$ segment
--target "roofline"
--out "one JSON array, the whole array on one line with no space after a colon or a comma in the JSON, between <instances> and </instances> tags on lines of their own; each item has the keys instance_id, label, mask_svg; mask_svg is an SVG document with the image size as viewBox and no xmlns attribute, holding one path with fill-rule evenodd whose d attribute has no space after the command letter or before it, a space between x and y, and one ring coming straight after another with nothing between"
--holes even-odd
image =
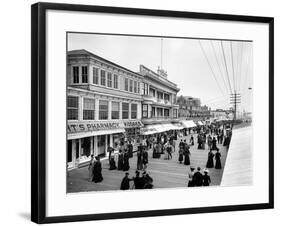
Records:
<instances>
[{"instance_id":1,"label":"roofline","mask_svg":"<svg viewBox=\"0 0 281 226\"><path fill-rule=\"evenodd\" d=\"M77 49L73 50L67 52L68 57L70 55L84 55L80 53L75 54L74 52L73 54L70 52L77 51L85 51L86 54L90 55L90 56L98 59L99 60L103 61L116 67L119 67L121 69L131 73L139 77L143 77L142 75L129 69L119 65L115 63L104 58L92 53L87 50L83 49Z\"/></svg>"}]
</instances>

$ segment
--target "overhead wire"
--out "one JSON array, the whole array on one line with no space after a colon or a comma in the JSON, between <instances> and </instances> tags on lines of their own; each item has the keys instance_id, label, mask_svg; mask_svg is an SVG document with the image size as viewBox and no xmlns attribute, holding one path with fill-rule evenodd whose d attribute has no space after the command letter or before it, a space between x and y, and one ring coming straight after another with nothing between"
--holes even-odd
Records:
<instances>
[{"instance_id":1,"label":"overhead wire","mask_svg":"<svg viewBox=\"0 0 281 226\"><path fill-rule=\"evenodd\" d=\"M225 87L227 91L227 93L231 93L231 87L228 87L227 83L224 78L223 71L222 73L221 67L219 63L218 57L216 52L215 49L214 44L213 46L213 42L211 39L210 41L212 48L213 51L215 56L216 62L218 66L219 70L220 73Z\"/></svg>"},{"instance_id":2,"label":"overhead wire","mask_svg":"<svg viewBox=\"0 0 281 226\"><path fill-rule=\"evenodd\" d=\"M198 40L202 51L208 64L214 79L216 82L216 83L223 95L225 95L217 80L216 76L210 63L206 53L204 49L200 40Z\"/></svg>"},{"instance_id":3,"label":"overhead wire","mask_svg":"<svg viewBox=\"0 0 281 226\"><path fill-rule=\"evenodd\" d=\"M227 66L225 54L224 47L222 41L220 41L220 43L223 55L223 60L226 72L227 78L228 83L230 88L231 94L233 93L231 84L229 76L228 67Z\"/></svg>"}]
</instances>

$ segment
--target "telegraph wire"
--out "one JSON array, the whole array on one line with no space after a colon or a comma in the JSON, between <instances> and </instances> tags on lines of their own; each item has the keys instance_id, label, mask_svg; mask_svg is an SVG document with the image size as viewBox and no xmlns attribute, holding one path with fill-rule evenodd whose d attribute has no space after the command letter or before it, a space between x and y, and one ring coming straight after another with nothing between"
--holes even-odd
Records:
<instances>
[{"instance_id":1,"label":"telegraph wire","mask_svg":"<svg viewBox=\"0 0 281 226\"><path fill-rule=\"evenodd\" d=\"M228 80L227 79L230 89L230 90L232 94L232 89L230 81L229 74L227 66L225 54L224 47L222 41L220 41L222 51L223 55L224 65L225 67Z\"/></svg>"},{"instance_id":2,"label":"telegraph wire","mask_svg":"<svg viewBox=\"0 0 281 226\"><path fill-rule=\"evenodd\" d=\"M209 66L213 76L219 88L223 95L224 95L224 93L221 88L218 82L212 67L207 56L203 47L200 40L198 40L203 53L207 62Z\"/></svg>"},{"instance_id":3,"label":"telegraph wire","mask_svg":"<svg viewBox=\"0 0 281 226\"><path fill-rule=\"evenodd\" d=\"M215 56L216 62L218 66L219 70L220 73L225 87L226 87L227 93L230 92L231 92L231 87L228 87L226 82L224 78L224 76L222 72L221 67L219 63L219 61L214 47L213 42L214 41L210 40L211 45Z\"/></svg>"},{"instance_id":4,"label":"telegraph wire","mask_svg":"<svg viewBox=\"0 0 281 226\"><path fill-rule=\"evenodd\" d=\"M230 43L231 57L232 72L233 81L234 91L235 93L236 89L235 80L234 76L235 76L234 72L233 59L233 53L232 40Z\"/></svg>"}]
</instances>

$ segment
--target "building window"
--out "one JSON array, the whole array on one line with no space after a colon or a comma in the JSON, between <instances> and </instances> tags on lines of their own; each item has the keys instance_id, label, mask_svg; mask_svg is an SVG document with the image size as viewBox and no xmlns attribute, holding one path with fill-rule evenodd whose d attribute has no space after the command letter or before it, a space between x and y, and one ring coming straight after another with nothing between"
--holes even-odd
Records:
<instances>
[{"instance_id":1,"label":"building window","mask_svg":"<svg viewBox=\"0 0 281 226\"><path fill-rule=\"evenodd\" d=\"M86 66L82 66L82 83L87 83L88 81L88 67Z\"/></svg>"},{"instance_id":2,"label":"building window","mask_svg":"<svg viewBox=\"0 0 281 226\"><path fill-rule=\"evenodd\" d=\"M155 97L155 90L151 88L149 90L150 96Z\"/></svg>"},{"instance_id":3,"label":"building window","mask_svg":"<svg viewBox=\"0 0 281 226\"><path fill-rule=\"evenodd\" d=\"M142 107L142 118L148 118L148 105L147 104L143 104Z\"/></svg>"},{"instance_id":4,"label":"building window","mask_svg":"<svg viewBox=\"0 0 281 226\"><path fill-rule=\"evenodd\" d=\"M132 92L133 92L133 80L130 80L129 83L129 91Z\"/></svg>"},{"instance_id":5,"label":"building window","mask_svg":"<svg viewBox=\"0 0 281 226\"><path fill-rule=\"evenodd\" d=\"M114 88L117 89L118 89L118 75L114 74Z\"/></svg>"},{"instance_id":6,"label":"building window","mask_svg":"<svg viewBox=\"0 0 281 226\"><path fill-rule=\"evenodd\" d=\"M119 119L120 106L119 102L112 102L112 119Z\"/></svg>"},{"instance_id":7,"label":"building window","mask_svg":"<svg viewBox=\"0 0 281 226\"><path fill-rule=\"evenodd\" d=\"M144 83L143 91L143 95L148 95L148 84Z\"/></svg>"},{"instance_id":8,"label":"building window","mask_svg":"<svg viewBox=\"0 0 281 226\"><path fill-rule=\"evenodd\" d=\"M122 103L122 119L128 119L129 117L129 103Z\"/></svg>"},{"instance_id":9,"label":"building window","mask_svg":"<svg viewBox=\"0 0 281 226\"><path fill-rule=\"evenodd\" d=\"M163 109L161 108L157 108L157 117L162 117L163 115Z\"/></svg>"},{"instance_id":10,"label":"building window","mask_svg":"<svg viewBox=\"0 0 281 226\"><path fill-rule=\"evenodd\" d=\"M134 81L134 93L137 93L137 81Z\"/></svg>"},{"instance_id":11,"label":"building window","mask_svg":"<svg viewBox=\"0 0 281 226\"><path fill-rule=\"evenodd\" d=\"M83 120L94 120L95 118L95 100L93 99L88 98L84 98L83 101Z\"/></svg>"},{"instance_id":12,"label":"building window","mask_svg":"<svg viewBox=\"0 0 281 226\"><path fill-rule=\"evenodd\" d=\"M107 85L108 87L112 87L112 73L109 73L108 71L107 76Z\"/></svg>"},{"instance_id":13,"label":"building window","mask_svg":"<svg viewBox=\"0 0 281 226\"><path fill-rule=\"evenodd\" d=\"M173 117L175 118L179 117L177 115L177 109L173 109Z\"/></svg>"},{"instance_id":14,"label":"building window","mask_svg":"<svg viewBox=\"0 0 281 226\"><path fill-rule=\"evenodd\" d=\"M169 109L164 109L164 115L165 117L169 117Z\"/></svg>"},{"instance_id":15,"label":"building window","mask_svg":"<svg viewBox=\"0 0 281 226\"><path fill-rule=\"evenodd\" d=\"M67 119L70 120L78 120L78 104L79 100L78 97L74 96L68 96L67 99Z\"/></svg>"},{"instance_id":16,"label":"building window","mask_svg":"<svg viewBox=\"0 0 281 226\"><path fill-rule=\"evenodd\" d=\"M151 117L155 117L156 115L155 107L152 107L151 116Z\"/></svg>"},{"instance_id":17,"label":"building window","mask_svg":"<svg viewBox=\"0 0 281 226\"><path fill-rule=\"evenodd\" d=\"M131 104L131 119L136 119L137 117L137 104Z\"/></svg>"},{"instance_id":18,"label":"building window","mask_svg":"<svg viewBox=\"0 0 281 226\"><path fill-rule=\"evenodd\" d=\"M100 100L99 103L99 120L107 120L108 118L108 101Z\"/></svg>"},{"instance_id":19,"label":"building window","mask_svg":"<svg viewBox=\"0 0 281 226\"><path fill-rule=\"evenodd\" d=\"M106 78L105 71L103 70L101 70L101 85L106 86Z\"/></svg>"},{"instance_id":20,"label":"building window","mask_svg":"<svg viewBox=\"0 0 281 226\"><path fill-rule=\"evenodd\" d=\"M125 91L128 91L128 78L125 78Z\"/></svg>"},{"instance_id":21,"label":"building window","mask_svg":"<svg viewBox=\"0 0 281 226\"><path fill-rule=\"evenodd\" d=\"M98 68L93 67L93 84L99 84L99 79Z\"/></svg>"},{"instance_id":22,"label":"building window","mask_svg":"<svg viewBox=\"0 0 281 226\"><path fill-rule=\"evenodd\" d=\"M73 83L79 83L79 67L78 66L74 66L73 69Z\"/></svg>"},{"instance_id":23,"label":"building window","mask_svg":"<svg viewBox=\"0 0 281 226\"><path fill-rule=\"evenodd\" d=\"M137 93L140 93L140 82L138 82L137 85Z\"/></svg>"},{"instance_id":24,"label":"building window","mask_svg":"<svg viewBox=\"0 0 281 226\"><path fill-rule=\"evenodd\" d=\"M159 92L157 92L157 98L161 100L163 99L163 93Z\"/></svg>"},{"instance_id":25,"label":"building window","mask_svg":"<svg viewBox=\"0 0 281 226\"><path fill-rule=\"evenodd\" d=\"M164 94L164 100L166 101L170 101L170 95L168 94Z\"/></svg>"}]
</instances>

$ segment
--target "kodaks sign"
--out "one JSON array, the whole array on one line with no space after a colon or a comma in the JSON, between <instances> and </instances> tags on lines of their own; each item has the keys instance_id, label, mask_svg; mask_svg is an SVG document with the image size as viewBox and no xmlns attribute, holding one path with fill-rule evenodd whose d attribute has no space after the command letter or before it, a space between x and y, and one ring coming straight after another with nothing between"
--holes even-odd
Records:
<instances>
[{"instance_id":1,"label":"kodaks sign","mask_svg":"<svg viewBox=\"0 0 281 226\"><path fill-rule=\"evenodd\" d=\"M143 124L138 120L133 120L135 121L131 121L117 122L119 121L113 122L72 122L68 123L67 128L67 132L70 133L84 132L93 131L107 130L116 129L121 129L139 127L143 127Z\"/></svg>"}]
</instances>

